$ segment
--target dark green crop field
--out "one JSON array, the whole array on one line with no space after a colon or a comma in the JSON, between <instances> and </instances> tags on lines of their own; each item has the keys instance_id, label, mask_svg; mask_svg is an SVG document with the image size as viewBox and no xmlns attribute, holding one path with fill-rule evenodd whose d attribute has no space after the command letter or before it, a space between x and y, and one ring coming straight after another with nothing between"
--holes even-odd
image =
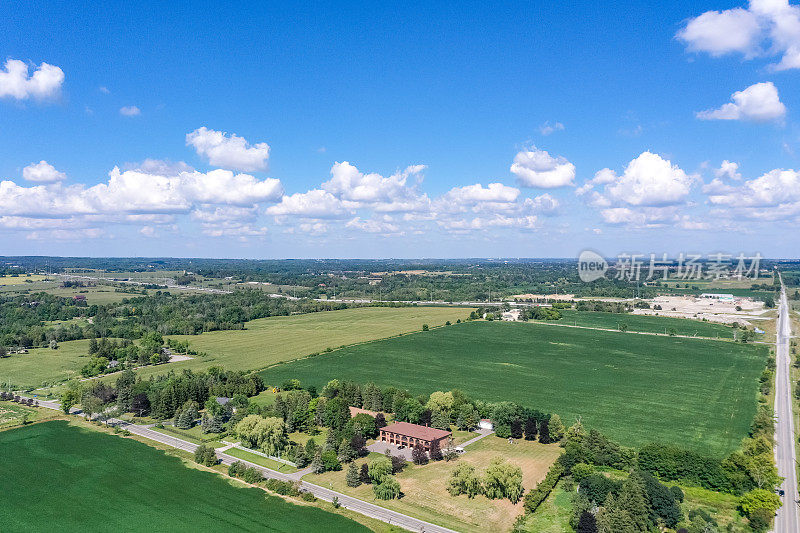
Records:
<instances>
[{"instance_id":1,"label":"dark green crop field","mask_svg":"<svg viewBox=\"0 0 800 533\"><path fill-rule=\"evenodd\" d=\"M72 426L60 421L46 423L0 432L0 476L5 486L0 507L0 522L2 531L135 531L139 532L180 531L191 532L210 531L316 531L347 532L368 530L354 521L313 507L290 504L259 489L235 487L218 475L186 467L176 458L141 443Z\"/></svg>"},{"instance_id":2,"label":"dark green crop field","mask_svg":"<svg viewBox=\"0 0 800 533\"><path fill-rule=\"evenodd\" d=\"M333 378L404 387L416 394L458 388L476 398L491 401L511 400L532 408L558 413L568 426L580 415L585 425L597 428L626 445L639 445L653 441L677 444L719 456L736 448L748 429L756 409L757 380L766 363L767 347L758 345L742 345L731 342L623 333L525 323L492 322L466 323L352 347L273 367L261 372L267 383L278 384L287 378L299 378L302 384L320 387Z\"/></svg>"},{"instance_id":3,"label":"dark green crop field","mask_svg":"<svg viewBox=\"0 0 800 533\"><path fill-rule=\"evenodd\" d=\"M681 318L601 312L569 310L562 310L563 319L552 323L617 330L622 322L628 326L628 331L666 334L673 328L677 335L693 336L728 339L733 339L733 328L722 324Z\"/></svg>"}]
</instances>

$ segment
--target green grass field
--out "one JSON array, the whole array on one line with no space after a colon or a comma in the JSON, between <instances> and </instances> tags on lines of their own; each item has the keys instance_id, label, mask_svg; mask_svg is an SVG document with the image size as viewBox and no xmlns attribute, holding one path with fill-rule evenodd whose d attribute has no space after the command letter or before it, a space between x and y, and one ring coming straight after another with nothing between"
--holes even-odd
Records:
<instances>
[{"instance_id":1,"label":"green grass field","mask_svg":"<svg viewBox=\"0 0 800 533\"><path fill-rule=\"evenodd\" d=\"M425 322L431 327L467 317L472 309L444 307L409 307L399 308L377 307L359 308L253 320L246 324L246 330L216 331L194 336L174 336L179 339L189 341L192 348L210 355L188 361L141 369L138 375L147 376L172 370L179 371L184 368L198 370L217 365L229 370L250 370L261 369L273 364L302 357L331 348L384 338L420 330Z\"/></svg>"},{"instance_id":2,"label":"green grass field","mask_svg":"<svg viewBox=\"0 0 800 533\"><path fill-rule=\"evenodd\" d=\"M210 355L186 361L144 368L136 372L142 377L185 369L203 370L211 366L219 366L233 370L257 370L281 361L296 359L327 348L374 340L419 330L427 322L431 327L467 317L471 309L435 307L380 308L374 307L259 319L246 323L247 330L221 331L192 336L178 336L189 341L193 348ZM53 384L78 375L82 366L88 362L88 340L61 342L57 351L46 348L31 349L29 354L16 354L0 359L0 384L9 382L19 389L39 388L44 383ZM119 375L113 375L103 379L114 382ZM131 296L120 293L110 293L123 296Z\"/></svg>"},{"instance_id":3,"label":"green grass field","mask_svg":"<svg viewBox=\"0 0 800 533\"><path fill-rule=\"evenodd\" d=\"M476 398L491 401L511 400L532 408L558 413L568 426L579 415L586 426L595 427L626 445L639 445L652 441L678 444L718 455L737 448L748 429L756 408L757 379L766 364L767 347L726 342L550 326L531 323L471 322L413 335L366 344L311 358L276 366L261 372L267 383L296 377L305 385L323 386L329 379L336 378L404 387L416 394L458 388Z\"/></svg>"},{"instance_id":4,"label":"green grass field","mask_svg":"<svg viewBox=\"0 0 800 533\"><path fill-rule=\"evenodd\" d=\"M678 335L682 335L730 339L733 339L733 328L724 325L696 320L668 317L659 317L640 315L572 310L562 310L563 319L552 323L617 330L622 322L628 325L628 331L655 333L663 334L674 328Z\"/></svg>"},{"instance_id":5,"label":"green grass field","mask_svg":"<svg viewBox=\"0 0 800 533\"><path fill-rule=\"evenodd\" d=\"M12 276L10 275L0 276L0 286L4 286L21 285L34 283L44 281L46 276L34 274L30 274L28 275Z\"/></svg>"},{"instance_id":6,"label":"green grass field","mask_svg":"<svg viewBox=\"0 0 800 533\"><path fill-rule=\"evenodd\" d=\"M352 520L313 507L290 504L259 489L234 486L219 475L185 467L180 460L141 443L72 426L64 422L50 422L0 432L0 446L4 453L4 460L0 462L0 477L12 490L5 491L0 509L0 523L5 531L183 531L190 532L209 531L325 531L336 532L369 531Z\"/></svg>"},{"instance_id":7,"label":"green grass field","mask_svg":"<svg viewBox=\"0 0 800 533\"><path fill-rule=\"evenodd\" d=\"M52 384L79 375L81 367L89 361L88 353L89 341L84 340L60 342L58 349L42 348L31 349L28 354L13 354L5 358L0 359L0 383L10 382L17 388L31 388L40 387L45 382Z\"/></svg>"}]
</instances>

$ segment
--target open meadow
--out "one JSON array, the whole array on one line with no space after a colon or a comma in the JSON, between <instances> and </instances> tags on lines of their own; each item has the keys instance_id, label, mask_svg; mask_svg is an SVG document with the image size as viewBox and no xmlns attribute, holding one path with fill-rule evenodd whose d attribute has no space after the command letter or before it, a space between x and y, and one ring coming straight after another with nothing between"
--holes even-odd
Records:
<instances>
[{"instance_id":1,"label":"open meadow","mask_svg":"<svg viewBox=\"0 0 800 533\"><path fill-rule=\"evenodd\" d=\"M80 368L90 360L88 354L89 340L63 341L55 351L49 348L38 348L30 349L28 354L11 354L7 357L0 359L0 384L11 383L16 389L25 389L41 387L44 383L52 384L80 375Z\"/></svg>"},{"instance_id":2,"label":"open meadow","mask_svg":"<svg viewBox=\"0 0 800 533\"><path fill-rule=\"evenodd\" d=\"M24 275L18 275L14 276L10 275L6 275L0 276L0 286L16 286L26 284L30 284L45 281L45 276L36 274L26 274Z\"/></svg>"},{"instance_id":3,"label":"open meadow","mask_svg":"<svg viewBox=\"0 0 800 533\"><path fill-rule=\"evenodd\" d=\"M121 438L73 426L65 422L48 422L0 432L0 445L6 457L13 457L15 461L0 461L0 477L12 490L6 490L0 510L0 523L6 531L121 531L277 531L288 532L311 531L348 532L369 530L352 520L309 506L294 505L256 488L247 488L229 481L219 475L184 466L180 459L133 440Z\"/></svg>"},{"instance_id":4,"label":"open meadow","mask_svg":"<svg viewBox=\"0 0 800 533\"><path fill-rule=\"evenodd\" d=\"M141 368L136 372L142 377L185 369L203 370L212 366L219 366L231 370L257 370L278 362L295 359L331 348L390 337L420 330L425 322L432 327L467 317L472 309L445 307L367 307L252 320L245 325L247 329L210 332L199 335L179 336L174 337L189 341L192 348L208 355L196 356L192 359L168 364ZM81 367L88 362L88 340L63 341L57 350L46 348L31 349L28 354L14 354L0 360L0 384L12 383L18 389L38 388L44 383L53 384L79 375ZM117 375L112 374L104 380L116 380Z\"/></svg>"},{"instance_id":5,"label":"open meadow","mask_svg":"<svg viewBox=\"0 0 800 533\"><path fill-rule=\"evenodd\" d=\"M335 378L408 388L414 394L459 388L477 399L492 401L512 400L528 407L559 414L568 426L579 415L587 427L595 427L625 445L639 445L654 441L677 444L719 456L738 447L741 439L746 436L755 411L758 378L766 363L767 347L762 345L744 345L726 341L692 339L550 326L532 323L470 322L412 335L364 344L266 369L261 373L268 384L295 377L305 385L321 386Z\"/></svg>"},{"instance_id":6,"label":"open meadow","mask_svg":"<svg viewBox=\"0 0 800 533\"><path fill-rule=\"evenodd\" d=\"M141 369L138 375L147 376L172 370L179 371L184 368L197 369L219 366L229 370L250 370L261 369L276 363L299 358L331 348L385 338L421 330L424 323L432 327L468 317L471 309L447 307L364 307L358 308L258 319L246 323L245 330L216 331L195 335L173 336L173 338L189 342L192 349L208 354L188 361Z\"/></svg>"}]
</instances>

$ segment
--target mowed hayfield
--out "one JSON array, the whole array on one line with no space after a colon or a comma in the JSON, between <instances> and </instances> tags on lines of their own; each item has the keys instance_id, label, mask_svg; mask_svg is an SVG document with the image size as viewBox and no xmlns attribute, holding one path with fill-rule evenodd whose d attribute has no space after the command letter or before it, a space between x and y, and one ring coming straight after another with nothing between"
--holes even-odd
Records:
<instances>
[{"instance_id":1,"label":"mowed hayfield","mask_svg":"<svg viewBox=\"0 0 800 533\"><path fill-rule=\"evenodd\" d=\"M46 279L43 275L32 274L30 275L26 275L14 276L8 275L0 276L0 286L6 286L28 284L43 281Z\"/></svg>"},{"instance_id":2,"label":"mowed hayfield","mask_svg":"<svg viewBox=\"0 0 800 533\"><path fill-rule=\"evenodd\" d=\"M42 348L30 349L28 354L11 354L7 357L0 359L0 383L4 384L8 382L12 383L15 388L24 389L41 387L44 383L53 384L79 375L81 367L87 363L90 359L88 355L89 340L77 340L59 343L58 349Z\"/></svg>"},{"instance_id":3,"label":"mowed hayfield","mask_svg":"<svg viewBox=\"0 0 800 533\"><path fill-rule=\"evenodd\" d=\"M181 460L141 443L73 426L60 420L0 432L0 446L4 453L4 460L0 462L0 477L12 490L5 491L0 511L0 523L5 531L187 531L326 531L335 532L368 531L365 527L347 518L312 507L292 504L259 489L235 486L219 475L184 466Z\"/></svg>"},{"instance_id":4,"label":"mowed hayfield","mask_svg":"<svg viewBox=\"0 0 800 533\"><path fill-rule=\"evenodd\" d=\"M472 309L447 307L364 307L350 309L259 319L247 322L245 330L218 331L194 335L173 336L173 338L189 341L192 349L208 354L191 360L138 370L139 375L146 376L171 370L179 371L184 368L197 369L219 366L229 370L250 370L261 369L276 363L299 358L331 348L385 338L421 330L424 323L432 327L467 318Z\"/></svg>"},{"instance_id":5,"label":"mowed hayfield","mask_svg":"<svg viewBox=\"0 0 800 533\"><path fill-rule=\"evenodd\" d=\"M733 339L733 328L725 325L697 320L669 317L661 317L616 313L569 310L562 310L562 320L552 322L553 324L578 326L617 330L623 323L627 325L629 331L666 334L673 328L677 335L693 336L728 339Z\"/></svg>"},{"instance_id":6,"label":"mowed hayfield","mask_svg":"<svg viewBox=\"0 0 800 533\"><path fill-rule=\"evenodd\" d=\"M515 505L506 499L491 500L481 495L471 499L465 495L454 497L447 492L447 486L453 470L461 463L467 463L475 467L476 472L481 476L493 458L500 457L523 470L523 486L527 492L545 477L549 468L563 451L557 444L544 445L537 442L518 440L512 444L491 434L466 448L466 452L456 461L440 461L421 466L410 464L396 476L404 496L400 500L383 501L374 499L372 485L364 485L354 488L346 486L346 469L320 474L307 474L303 479L374 503L457 531L469 532L510 531L514 521L523 511L522 501ZM369 461L368 457L356 460L357 466Z\"/></svg>"},{"instance_id":7,"label":"mowed hayfield","mask_svg":"<svg viewBox=\"0 0 800 533\"><path fill-rule=\"evenodd\" d=\"M528 407L559 414L568 426L580 415L586 426L597 428L625 445L640 445L653 441L677 444L719 456L734 449L746 435L756 408L757 381L766 363L767 346L750 344L551 326L532 323L466 322L427 332L356 346L313 358L274 366L261 373L269 384L296 377L302 384L320 386L335 378L403 387L416 394L458 388L478 399L490 401L514 401Z\"/></svg>"}]
</instances>

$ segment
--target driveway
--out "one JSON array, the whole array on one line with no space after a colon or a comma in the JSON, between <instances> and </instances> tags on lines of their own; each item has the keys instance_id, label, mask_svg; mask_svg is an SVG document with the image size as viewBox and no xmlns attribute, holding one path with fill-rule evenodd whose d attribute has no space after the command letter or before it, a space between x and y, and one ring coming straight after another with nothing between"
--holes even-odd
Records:
<instances>
[{"instance_id":1,"label":"driveway","mask_svg":"<svg viewBox=\"0 0 800 533\"><path fill-rule=\"evenodd\" d=\"M376 441L376 442L366 447L369 452L373 452L383 454L388 450L390 451L392 455L404 457L408 461L412 461L412 448L407 447L400 449L395 445L380 441Z\"/></svg>"}]
</instances>

